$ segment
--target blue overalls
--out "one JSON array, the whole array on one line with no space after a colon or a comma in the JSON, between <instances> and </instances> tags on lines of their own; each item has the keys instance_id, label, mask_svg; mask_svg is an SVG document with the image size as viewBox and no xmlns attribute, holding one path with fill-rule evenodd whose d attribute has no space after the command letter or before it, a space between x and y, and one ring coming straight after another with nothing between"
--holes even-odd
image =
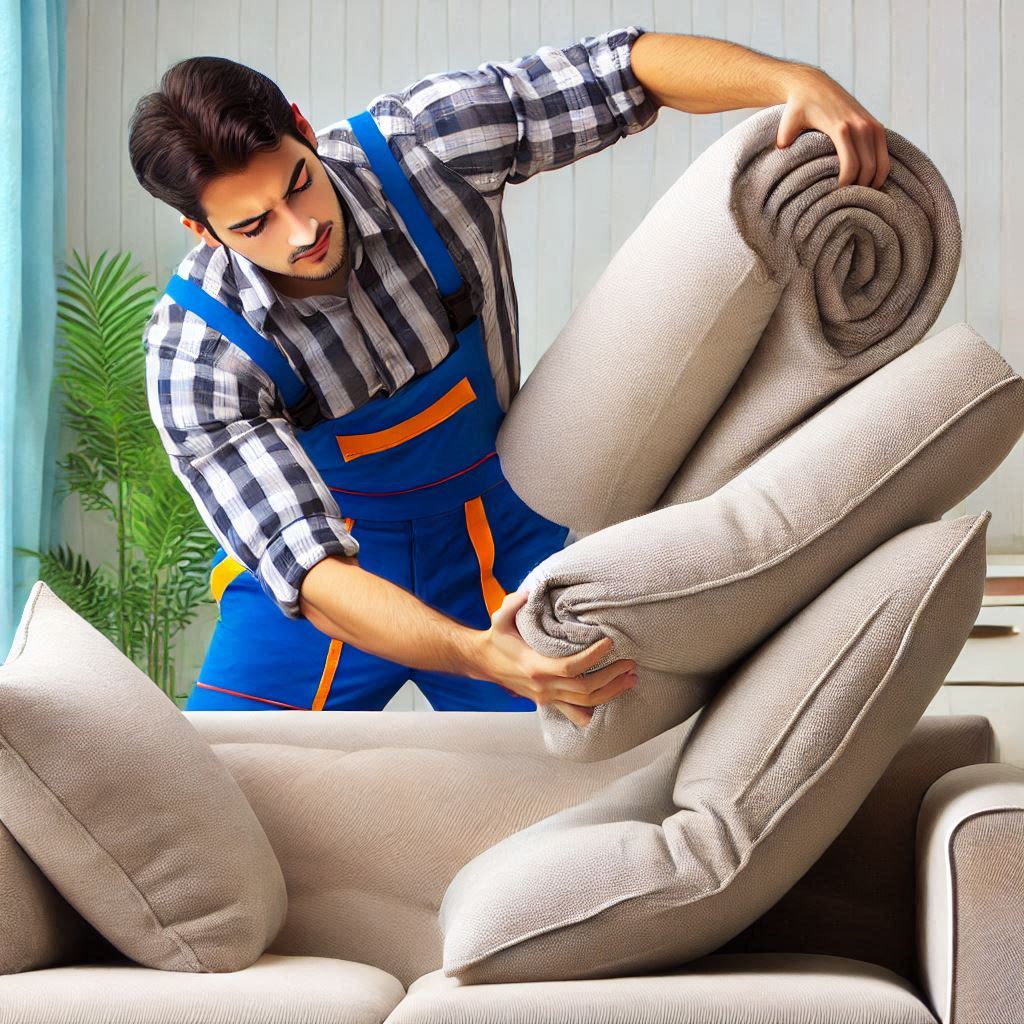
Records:
<instances>
[{"instance_id":1,"label":"blue overalls","mask_svg":"<svg viewBox=\"0 0 1024 1024\"><path fill-rule=\"evenodd\" d=\"M388 198L397 209L437 283L458 346L430 372L414 377L390 396L378 396L342 416L302 426L301 420L317 414L311 394L278 349L234 312L189 280L173 275L166 292L258 362L273 379L287 408L305 409L295 436L336 498L347 527L360 543L359 566L408 590L427 605L472 628L488 629L491 615L537 564L565 544L569 528L552 522L525 505L504 477L494 443L503 418L477 315L470 302L467 285L370 114L366 110L349 120ZM435 710L534 711L536 703L492 681L404 666L328 636L306 619L285 617L252 574L220 547L211 561L211 590L220 614L185 710L380 710L409 678L415 681Z\"/></svg>"}]
</instances>

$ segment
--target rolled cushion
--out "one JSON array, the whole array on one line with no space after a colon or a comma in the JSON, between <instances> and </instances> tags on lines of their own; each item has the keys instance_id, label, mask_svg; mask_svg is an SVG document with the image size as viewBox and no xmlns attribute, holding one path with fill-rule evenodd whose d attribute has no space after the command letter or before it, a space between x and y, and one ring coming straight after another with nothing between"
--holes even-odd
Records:
<instances>
[{"instance_id":1,"label":"rolled cushion","mask_svg":"<svg viewBox=\"0 0 1024 1024\"><path fill-rule=\"evenodd\" d=\"M530 506L581 536L647 512L670 486L670 501L691 500L712 493L784 433L846 387L863 378L924 337L950 292L960 256L960 228L954 201L943 179L927 156L902 136L886 129L892 170L880 189L837 185L839 162L831 139L820 131L805 131L784 150L775 144L784 104L757 111L704 150L658 200L614 256L517 392L497 435L496 448L507 479Z\"/></svg>"},{"instance_id":2,"label":"rolled cushion","mask_svg":"<svg viewBox=\"0 0 1024 1024\"><path fill-rule=\"evenodd\" d=\"M991 512L915 525L884 542L840 576L741 663L700 713L677 754L669 747L655 761L619 779L584 802L540 820L479 854L455 875L439 908L444 937L443 972L465 983L547 981L616 976L669 968L711 952L762 915L803 875L845 827L921 717L962 647L980 607L986 569L985 535Z\"/></svg>"},{"instance_id":3,"label":"rolled cushion","mask_svg":"<svg viewBox=\"0 0 1024 1024\"><path fill-rule=\"evenodd\" d=\"M599 530L550 555L522 580L530 595L515 619L520 633L530 646L548 657L575 653L608 634L616 642L613 652L594 668L626 657L638 662L638 686L595 708L590 724L576 727L551 704L539 707L547 748L564 757L587 760L611 756L689 717L706 702L725 670L844 571L886 539L915 524L937 519L976 489L1002 461L1024 431L1024 381L978 333L962 322L911 348L838 396L708 497L664 507Z\"/></svg>"},{"instance_id":4,"label":"rolled cushion","mask_svg":"<svg viewBox=\"0 0 1024 1024\"><path fill-rule=\"evenodd\" d=\"M212 972L240 970L256 962L284 921L287 901L283 874L265 833L237 783L207 742L168 697L108 639L58 597L44 582L38 580L30 591L10 653L0 669L0 820L64 898L121 952L142 965L171 971Z\"/></svg>"}]
</instances>

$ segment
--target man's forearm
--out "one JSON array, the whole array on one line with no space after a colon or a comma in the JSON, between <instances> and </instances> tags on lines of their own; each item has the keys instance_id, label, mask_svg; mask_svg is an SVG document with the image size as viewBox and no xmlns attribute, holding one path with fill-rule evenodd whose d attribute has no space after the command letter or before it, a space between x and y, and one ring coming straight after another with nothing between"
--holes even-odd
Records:
<instances>
[{"instance_id":1,"label":"man's forearm","mask_svg":"<svg viewBox=\"0 0 1024 1024\"><path fill-rule=\"evenodd\" d=\"M352 556L329 556L316 564L306 574L300 588L300 608L309 621L327 635L348 642L367 652L410 667L454 673L474 677L477 670L476 651L484 632L462 624L425 604L408 591L386 579L361 568Z\"/></svg>"},{"instance_id":2,"label":"man's forearm","mask_svg":"<svg viewBox=\"0 0 1024 1024\"><path fill-rule=\"evenodd\" d=\"M660 104L691 113L710 113L728 110L769 106L786 101L792 83L802 77L825 74L820 69L810 65L781 60L724 40L691 35L645 32L636 39L630 50L631 66L639 82Z\"/></svg>"}]
</instances>

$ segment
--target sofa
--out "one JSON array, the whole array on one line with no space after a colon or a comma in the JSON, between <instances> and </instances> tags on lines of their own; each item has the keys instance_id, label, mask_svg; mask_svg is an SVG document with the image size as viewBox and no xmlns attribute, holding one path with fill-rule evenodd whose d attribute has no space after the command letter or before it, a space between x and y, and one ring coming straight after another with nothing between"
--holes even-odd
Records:
<instances>
[{"instance_id":1,"label":"sofa","mask_svg":"<svg viewBox=\"0 0 1024 1024\"><path fill-rule=\"evenodd\" d=\"M527 643L547 656L573 654L610 635L616 658L635 658L639 683L574 725L551 703L531 713L245 711L181 713L139 668L40 580L33 587L0 676L0 1022L299 1021L477 1022L1024 1021L1024 770L1000 762L986 718L924 714L971 630L983 596L989 509L954 514L1014 449L1024 431L1024 379L966 322L927 335L949 294L959 261L959 223L948 187L925 154L889 131L893 169L882 190L836 186L837 160L828 138L812 131L775 150L781 106L756 113L703 152L652 208L547 350L510 406L495 445L508 481L525 502L570 529L571 541L517 581L492 564L498 586L527 590L514 622Z\"/></svg>"},{"instance_id":2,"label":"sofa","mask_svg":"<svg viewBox=\"0 0 1024 1024\"><path fill-rule=\"evenodd\" d=\"M981 715L924 716L847 826L814 865L777 904L714 953L674 969L627 977L535 983L461 985L442 974L437 910L450 876L486 845L654 760L694 725L691 721L618 757L590 764L567 762L546 752L535 714L451 712L184 712L227 765L261 819L284 871L289 897L288 918L270 946L249 968L228 974L159 971L130 961L91 930L60 951L61 962L0 977L0 1023L243 1022L437 1024L441 1022L577 1024L619 1021L710 1024L728 1021L982 1024L1024 1021L1024 769L997 762L991 723ZM6 921L25 894L9 891L0 872Z\"/></svg>"}]
</instances>

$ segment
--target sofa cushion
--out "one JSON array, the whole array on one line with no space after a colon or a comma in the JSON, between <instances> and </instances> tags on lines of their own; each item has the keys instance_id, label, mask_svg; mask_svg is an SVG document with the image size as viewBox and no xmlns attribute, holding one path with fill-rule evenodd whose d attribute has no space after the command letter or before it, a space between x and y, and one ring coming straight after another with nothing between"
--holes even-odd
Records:
<instances>
[{"instance_id":1,"label":"sofa cushion","mask_svg":"<svg viewBox=\"0 0 1024 1024\"><path fill-rule=\"evenodd\" d=\"M286 892L282 872L262 827L231 774L171 700L108 639L58 597L43 581L37 581L29 593L10 653L0 669L0 818L21 846L71 905L119 950L144 966L184 972L235 971L252 964L273 939L286 915Z\"/></svg>"},{"instance_id":2,"label":"sofa cushion","mask_svg":"<svg viewBox=\"0 0 1024 1024\"><path fill-rule=\"evenodd\" d=\"M559 755L587 761L609 756L687 718L705 704L721 673L856 561L900 530L937 518L966 498L997 468L1024 431L1024 379L973 329L962 323L916 345L831 401L713 494L699 500L664 505L644 515L606 527L548 556L522 580L531 593L515 617L518 630L532 648L549 657L572 654L609 635L616 647L596 668L625 657L638 662L638 685L597 708L589 724L578 728L551 704L539 709L549 748Z\"/></svg>"},{"instance_id":3,"label":"sofa cushion","mask_svg":"<svg viewBox=\"0 0 1024 1024\"><path fill-rule=\"evenodd\" d=\"M718 952L815 952L869 961L891 969L916 984L918 980L915 889L917 881L916 842L918 808L932 783L959 767L993 761L994 731L986 716L925 714L845 829L799 881L774 906L720 948Z\"/></svg>"},{"instance_id":4,"label":"sofa cushion","mask_svg":"<svg viewBox=\"0 0 1024 1024\"><path fill-rule=\"evenodd\" d=\"M15 973L100 957L101 951L106 954L115 952L59 893L17 842L6 827L0 823L0 963L0 975Z\"/></svg>"},{"instance_id":5,"label":"sofa cushion","mask_svg":"<svg viewBox=\"0 0 1024 1024\"><path fill-rule=\"evenodd\" d=\"M665 191L616 253L522 384L497 434L496 448L508 481L531 507L581 536L649 511L673 479L681 501L709 495L832 396L867 376L923 338L943 307L960 264L960 227L955 203L946 182L925 153L895 131L885 130L892 170L880 189L838 184L839 161L831 137L818 130L804 131L785 149L775 145L784 103L755 112L707 147Z\"/></svg>"},{"instance_id":6,"label":"sofa cushion","mask_svg":"<svg viewBox=\"0 0 1024 1024\"><path fill-rule=\"evenodd\" d=\"M658 785L653 763L615 782L588 801L539 821L483 852L458 871L441 905L445 973L469 983L590 978L671 967L713 951L767 910L803 875L844 828L920 719L964 643L980 606L986 567L985 536L990 513L916 525L891 538L843 574L748 657L704 708L682 745L674 785Z\"/></svg>"},{"instance_id":7,"label":"sofa cushion","mask_svg":"<svg viewBox=\"0 0 1024 1024\"><path fill-rule=\"evenodd\" d=\"M437 970L414 981L387 1024L519 1024L617 1024L624 1021L663 1024L702 1024L741 1021L745 1024L835 1024L934 1024L933 1017L910 983L875 964L835 957L800 954L713 954L670 972L625 977L531 983L462 984Z\"/></svg>"},{"instance_id":8,"label":"sofa cushion","mask_svg":"<svg viewBox=\"0 0 1024 1024\"><path fill-rule=\"evenodd\" d=\"M198 974L184 978L180 972L154 970L128 961L60 967L0 978L0 1020L28 1024L52 1024L55 1020L86 1024L165 1024L185 1021L212 1024L382 1024L404 995L403 985L385 971L365 963L308 956L287 957L264 953L252 964L238 971Z\"/></svg>"}]
</instances>

